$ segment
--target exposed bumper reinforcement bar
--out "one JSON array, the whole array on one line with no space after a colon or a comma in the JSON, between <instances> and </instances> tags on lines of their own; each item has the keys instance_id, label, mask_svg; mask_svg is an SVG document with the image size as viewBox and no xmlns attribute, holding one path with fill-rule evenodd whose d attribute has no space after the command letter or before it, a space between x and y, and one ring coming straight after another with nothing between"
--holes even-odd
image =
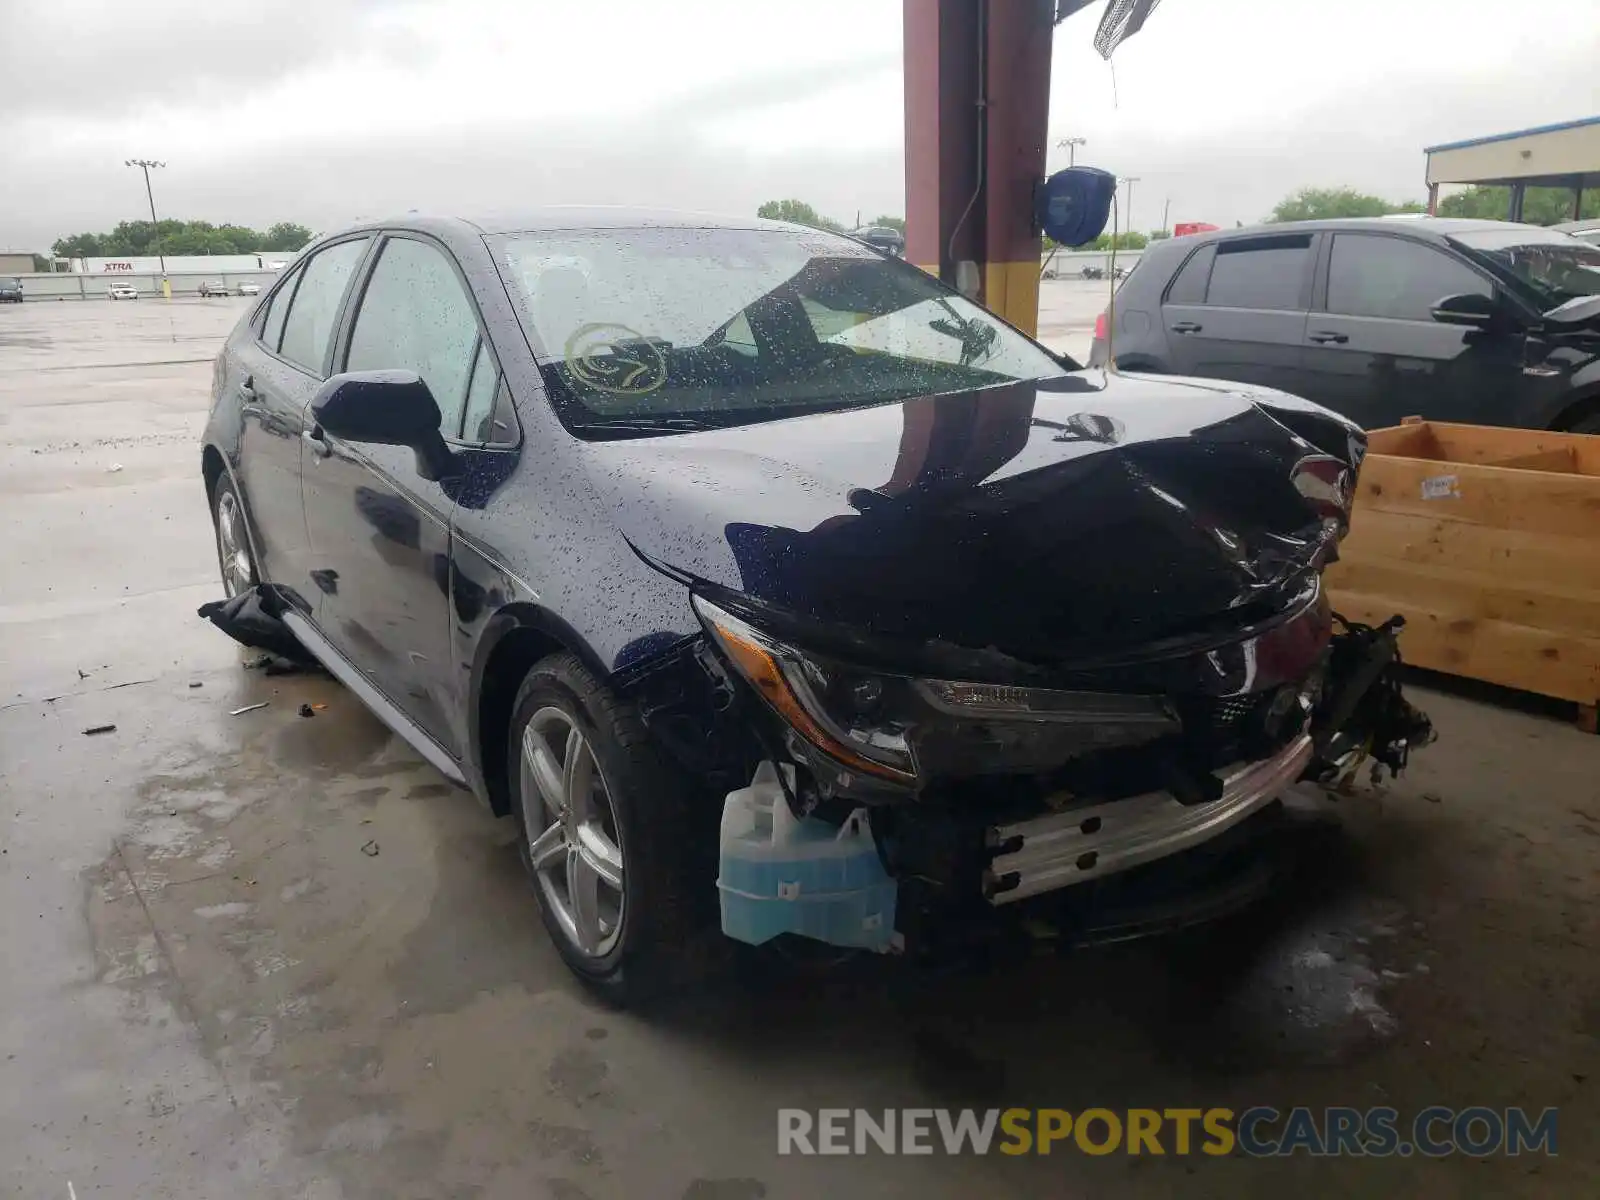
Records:
<instances>
[{"instance_id":1,"label":"exposed bumper reinforcement bar","mask_svg":"<svg viewBox=\"0 0 1600 1200\"><path fill-rule=\"evenodd\" d=\"M999 850L985 875L985 895L991 904L1000 905L1118 872L1185 850L1218 835L1274 800L1303 773L1313 754L1312 737L1303 734L1271 758L1233 766L1223 775L1223 795L1210 803L1186 807L1168 792L1156 792L990 828L988 844Z\"/></svg>"}]
</instances>

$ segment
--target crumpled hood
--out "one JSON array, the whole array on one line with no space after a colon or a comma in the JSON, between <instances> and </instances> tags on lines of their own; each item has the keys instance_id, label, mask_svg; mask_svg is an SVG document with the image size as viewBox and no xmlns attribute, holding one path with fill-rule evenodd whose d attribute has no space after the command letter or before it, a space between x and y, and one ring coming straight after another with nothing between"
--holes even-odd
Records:
<instances>
[{"instance_id":1,"label":"crumpled hood","mask_svg":"<svg viewBox=\"0 0 1600 1200\"><path fill-rule=\"evenodd\" d=\"M1309 459L1340 460L1352 486L1365 442L1358 428L1328 411L1284 394L1203 381L1082 372L1068 376L714 431L583 444L587 468L624 534L647 559L811 621L843 623L859 633L932 640L1046 664L1114 654L1170 638L1216 633L1262 620L1302 596L1326 546L1321 518L1294 483L1298 466Z\"/></svg>"}]
</instances>

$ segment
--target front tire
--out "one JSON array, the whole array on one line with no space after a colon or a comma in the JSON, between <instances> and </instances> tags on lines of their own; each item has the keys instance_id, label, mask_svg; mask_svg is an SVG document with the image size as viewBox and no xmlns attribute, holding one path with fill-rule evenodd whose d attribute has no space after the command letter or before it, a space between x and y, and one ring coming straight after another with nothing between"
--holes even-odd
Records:
<instances>
[{"instance_id":1,"label":"front tire","mask_svg":"<svg viewBox=\"0 0 1600 1200\"><path fill-rule=\"evenodd\" d=\"M574 655L560 653L535 664L522 684L511 717L508 770L513 812L522 828L521 855L532 882L544 924L568 968L604 999L627 1007L658 997L686 978L706 925L691 888L702 885L710 897L713 878L691 869L695 846L708 834L689 818L688 790L678 773L659 756L635 709L605 688Z\"/></svg>"}]
</instances>

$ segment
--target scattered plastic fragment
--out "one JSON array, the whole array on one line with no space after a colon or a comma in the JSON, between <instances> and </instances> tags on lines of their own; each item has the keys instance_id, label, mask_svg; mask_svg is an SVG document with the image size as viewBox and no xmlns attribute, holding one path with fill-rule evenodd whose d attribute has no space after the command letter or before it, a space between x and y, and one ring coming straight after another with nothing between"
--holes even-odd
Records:
<instances>
[{"instance_id":1,"label":"scattered plastic fragment","mask_svg":"<svg viewBox=\"0 0 1600 1200\"><path fill-rule=\"evenodd\" d=\"M84 736L92 736L112 732L118 728L115 724L104 724L86 728L82 731Z\"/></svg>"},{"instance_id":2,"label":"scattered plastic fragment","mask_svg":"<svg viewBox=\"0 0 1600 1200\"><path fill-rule=\"evenodd\" d=\"M360 847L362 853L370 857L375 857L379 855L379 846L376 840L369 840Z\"/></svg>"},{"instance_id":3,"label":"scattered plastic fragment","mask_svg":"<svg viewBox=\"0 0 1600 1200\"><path fill-rule=\"evenodd\" d=\"M314 717L315 713L313 707L308 703L303 703L299 706L298 715L302 718L309 718Z\"/></svg>"},{"instance_id":4,"label":"scattered plastic fragment","mask_svg":"<svg viewBox=\"0 0 1600 1200\"><path fill-rule=\"evenodd\" d=\"M283 603L271 590L258 586L230 598L203 605L196 611L241 644L293 662L310 665L315 660L300 644L281 619L284 609Z\"/></svg>"},{"instance_id":5,"label":"scattered plastic fragment","mask_svg":"<svg viewBox=\"0 0 1600 1200\"><path fill-rule=\"evenodd\" d=\"M229 716L236 716L258 710L267 707L269 702L262 702L242 707L231 711Z\"/></svg>"}]
</instances>

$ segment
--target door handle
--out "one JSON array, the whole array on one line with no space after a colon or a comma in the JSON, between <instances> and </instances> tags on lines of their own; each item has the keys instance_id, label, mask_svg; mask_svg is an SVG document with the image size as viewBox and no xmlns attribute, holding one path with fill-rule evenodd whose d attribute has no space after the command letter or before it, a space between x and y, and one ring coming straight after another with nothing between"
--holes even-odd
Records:
<instances>
[{"instance_id":1,"label":"door handle","mask_svg":"<svg viewBox=\"0 0 1600 1200\"><path fill-rule=\"evenodd\" d=\"M1203 327L1199 324L1187 321L1181 321L1174 324L1170 327L1173 332L1184 334L1201 332Z\"/></svg>"},{"instance_id":2,"label":"door handle","mask_svg":"<svg viewBox=\"0 0 1600 1200\"><path fill-rule=\"evenodd\" d=\"M259 394L254 387L252 375L247 375L240 384L238 390L240 397L247 402L258 399Z\"/></svg>"},{"instance_id":3,"label":"door handle","mask_svg":"<svg viewBox=\"0 0 1600 1200\"><path fill-rule=\"evenodd\" d=\"M302 431L301 438L314 456L321 458L326 458L332 453L331 448L326 441L320 425Z\"/></svg>"},{"instance_id":4,"label":"door handle","mask_svg":"<svg viewBox=\"0 0 1600 1200\"><path fill-rule=\"evenodd\" d=\"M1348 342L1348 335L1332 331L1318 331L1308 335L1309 340L1321 344L1344 344Z\"/></svg>"}]
</instances>

